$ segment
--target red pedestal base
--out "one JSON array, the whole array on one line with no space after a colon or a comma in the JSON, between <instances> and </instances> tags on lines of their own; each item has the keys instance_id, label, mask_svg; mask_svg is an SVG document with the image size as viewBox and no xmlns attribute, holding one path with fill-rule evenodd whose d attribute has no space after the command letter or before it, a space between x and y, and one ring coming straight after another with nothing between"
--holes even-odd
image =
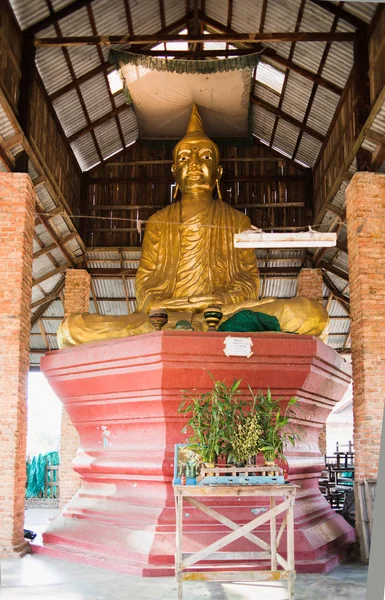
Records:
<instances>
[{"instance_id":1,"label":"red pedestal base","mask_svg":"<svg viewBox=\"0 0 385 600\"><path fill-rule=\"evenodd\" d=\"M318 489L318 480L324 464L318 446L319 432L334 404L342 398L350 381L350 365L317 338L276 333L262 334L232 334L253 338L253 354L250 358L225 356L223 350L227 333L212 332L164 331L49 353L42 360L42 369L63 404L80 435L81 445L73 465L83 480L83 486L43 535L43 546L34 546L34 551L143 576L160 576L173 574L175 543L175 516L172 484L174 444L185 441L181 431L185 420L178 412L182 390L208 391L212 384L206 369L217 379L224 379L229 383L240 378L256 391L270 388L274 396L288 398L295 395L300 398L302 437L300 444L287 453L290 480L300 485L295 511L295 547L297 571L322 572L337 565L341 550L354 540L354 531L345 520L333 511ZM194 551L218 538L223 527L198 513L191 507L184 530L188 541L187 550ZM215 503L219 510L237 522L249 521L258 503L244 498L231 504ZM249 549L247 540L241 540L229 550Z\"/></svg>"}]
</instances>

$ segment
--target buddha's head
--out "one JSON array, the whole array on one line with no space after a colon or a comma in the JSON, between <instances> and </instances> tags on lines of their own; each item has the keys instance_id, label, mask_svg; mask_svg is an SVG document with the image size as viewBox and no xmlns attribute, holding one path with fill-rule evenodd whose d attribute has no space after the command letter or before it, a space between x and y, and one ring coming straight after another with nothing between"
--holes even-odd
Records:
<instances>
[{"instance_id":1,"label":"buddha's head","mask_svg":"<svg viewBox=\"0 0 385 600\"><path fill-rule=\"evenodd\" d=\"M223 170L219 163L219 150L217 146L204 132L201 119L195 104L194 104L185 136L178 143L174 149L173 156L173 164L171 168L173 176L182 192L205 192L212 191L217 183L219 191L219 183Z\"/></svg>"}]
</instances>

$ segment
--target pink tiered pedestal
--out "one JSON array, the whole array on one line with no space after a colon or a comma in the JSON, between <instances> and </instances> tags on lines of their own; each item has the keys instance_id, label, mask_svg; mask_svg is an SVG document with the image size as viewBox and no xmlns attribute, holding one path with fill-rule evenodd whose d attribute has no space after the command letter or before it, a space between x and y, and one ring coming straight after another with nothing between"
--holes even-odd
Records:
<instances>
[{"instance_id":1,"label":"pink tiered pedestal","mask_svg":"<svg viewBox=\"0 0 385 600\"><path fill-rule=\"evenodd\" d=\"M174 574L175 532L175 514L172 484L173 472L174 444L185 442L185 436L180 432L186 419L178 413L182 390L206 391L212 386L207 370L217 379L224 379L229 383L242 377L245 391L249 383L254 391L271 389L273 396L289 398L294 395L300 397L302 440L296 447L287 451L290 481L300 485L295 508L295 546L297 571L322 572L335 566L347 545L354 540L354 531L343 518L334 512L319 491L317 483L324 463L318 447L319 432L332 408L343 396L350 382L350 364L317 338L279 333L230 334L237 337L252 337L254 354L250 357L226 357L223 351L226 333L214 332L164 331L112 341L95 343L49 353L42 358L41 367L53 389L62 401L80 436L81 446L74 462L74 468L82 478L83 486L57 518L52 521L43 537L43 545L35 546L33 551L144 576L160 576ZM191 508L185 530L190 550L195 551L216 539L222 527ZM223 504L214 500L216 507L237 522L249 521L252 510L259 507L254 498ZM232 549L248 551L247 540L240 540Z\"/></svg>"}]
</instances>

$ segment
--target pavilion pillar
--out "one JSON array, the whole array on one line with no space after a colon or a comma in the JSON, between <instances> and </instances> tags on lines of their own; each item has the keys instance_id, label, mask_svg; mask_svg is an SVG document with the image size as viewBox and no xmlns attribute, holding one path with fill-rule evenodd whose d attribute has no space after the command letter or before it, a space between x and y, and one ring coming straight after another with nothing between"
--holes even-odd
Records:
<instances>
[{"instance_id":1,"label":"pavilion pillar","mask_svg":"<svg viewBox=\"0 0 385 600\"><path fill-rule=\"evenodd\" d=\"M73 496L77 492L81 485L81 480L72 467L72 462L80 445L79 435L69 418L65 409L63 407L61 426L60 475L60 506L63 507ZM89 311L91 280L89 273L85 270L77 269L68 269L66 272L66 278L64 292L64 317L76 313Z\"/></svg>"},{"instance_id":2,"label":"pavilion pillar","mask_svg":"<svg viewBox=\"0 0 385 600\"><path fill-rule=\"evenodd\" d=\"M385 217L385 175L366 172L359 172L354 175L346 191L347 224L351 315L351 334L353 377L353 406L354 428L355 480L377 477L385 394L385 235L384 227Z\"/></svg>"},{"instance_id":3,"label":"pavilion pillar","mask_svg":"<svg viewBox=\"0 0 385 600\"><path fill-rule=\"evenodd\" d=\"M0 557L21 556L28 552L29 544L24 539L24 507L26 476L27 382L29 367L29 350L34 218L36 201L34 188L29 175L22 173L0 173L0 328L2 341L0 351L0 519Z\"/></svg>"},{"instance_id":4,"label":"pavilion pillar","mask_svg":"<svg viewBox=\"0 0 385 600\"><path fill-rule=\"evenodd\" d=\"M317 300L322 304L323 298L323 291L322 270L318 268L303 268L300 272L298 277L297 296L299 296Z\"/></svg>"}]
</instances>

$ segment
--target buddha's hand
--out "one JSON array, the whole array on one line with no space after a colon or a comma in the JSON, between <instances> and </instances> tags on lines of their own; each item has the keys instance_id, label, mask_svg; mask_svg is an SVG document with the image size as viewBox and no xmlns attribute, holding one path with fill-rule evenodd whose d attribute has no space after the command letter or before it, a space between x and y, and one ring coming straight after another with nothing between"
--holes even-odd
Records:
<instances>
[{"instance_id":1,"label":"buddha's hand","mask_svg":"<svg viewBox=\"0 0 385 600\"><path fill-rule=\"evenodd\" d=\"M211 304L221 304L223 302L219 296L211 295L213 296L193 296L188 298L186 297L174 299L169 299L161 301L157 301L152 304L152 308L163 308L172 311L181 311L198 312L204 309Z\"/></svg>"}]
</instances>

